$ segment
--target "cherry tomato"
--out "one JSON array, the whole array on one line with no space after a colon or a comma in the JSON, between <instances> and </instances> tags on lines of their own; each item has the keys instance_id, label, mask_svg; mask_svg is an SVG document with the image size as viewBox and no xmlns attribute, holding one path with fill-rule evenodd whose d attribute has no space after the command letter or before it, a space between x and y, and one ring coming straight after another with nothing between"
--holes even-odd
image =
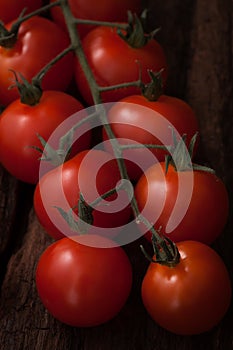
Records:
<instances>
[{"instance_id":1,"label":"cherry tomato","mask_svg":"<svg viewBox=\"0 0 233 350\"><path fill-rule=\"evenodd\" d=\"M48 19L37 16L35 16L21 23L16 42L11 48L0 47L0 101L2 105L7 105L11 102L19 97L17 89L13 88L9 90L9 86L12 86L14 77L10 70L20 73L30 82L33 77L47 64L57 55L70 45L69 37L60 27ZM43 90L66 90L70 83L73 75L74 67L74 60L73 53L69 53L55 64L47 73L42 80L42 86ZM13 22L6 24L6 29L10 30Z\"/></svg>"},{"instance_id":2,"label":"cherry tomato","mask_svg":"<svg viewBox=\"0 0 233 350\"><path fill-rule=\"evenodd\" d=\"M82 327L95 326L107 322L118 314L121 310L126 302L130 292L132 283L132 270L130 262L124 250L119 246L112 246L112 241L96 236L92 237L98 245L100 241L104 247L89 246L85 244L85 235L78 238L78 242L68 238L64 238L54 243L47 248L41 256L37 266L36 275L36 283L39 295L44 305L53 316L62 322L75 327Z\"/></svg>"},{"instance_id":3,"label":"cherry tomato","mask_svg":"<svg viewBox=\"0 0 233 350\"><path fill-rule=\"evenodd\" d=\"M135 194L140 210L143 210L145 216L154 224L155 228L175 242L186 240L196 240L210 245L221 233L226 223L229 210L229 203L227 191L223 183L215 174L205 171L194 170L177 172L173 166L169 165L167 173L165 175L165 163L157 163L148 169L139 180L135 189ZM152 238L148 232L146 235L149 240Z\"/></svg>"},{"instance_id":4,"label":"cherry tomato","mask_svg":"<svg viewBox=\"0 0 233 350\"><path fill-rule=\"evenodd\" d=\"M142 95L134 95L125 98L114 104L108 113L108 119L114 133L121 144L132 144L135 142L141 144L149 144L169 146L173 144L173 140L172 127L177 135L177 139L181 138L186 133L188 145L191 139L199 130L197 118L192 108L184 101L178 98L166 95L162 95L155 101L150 101ZM167 150L155 149L140 149L123 150L123 157L130 161L126 161L128 173L132 180L138 180L140 176L146 169L158 161L164 161ZM103 128L103 139L107 140L106 132ZM105 143L106 149L110 151L109 143ZM141 165L142 169L134 163L137 162Z\"/></svg>"},{"instance_id":5,"label":"cherry tomato","mask_svg":"<svg viewBox=\"0 0 233 350\"><path fill-rule=\"evenodd\" d=\"M21 1L15 0L1 0L0 3L0 20L5 24L19 17L19 16L24 9L26 9L25 13L29 13L41 7L44 1L40 0L32 0L34 1L28 0L19 0Z\"/></svg>"},{"instance_id":6,"label":"cherry tomato","mask_svg":"<svg viewBox=\"0 0 233 350\"><path fill-rule=\"evenodd\" d=\"M141 1L139 0L102 0L98 2L98 6L93 0L68 0L68 3L74 16L79 19L93 20L98 21L119 22L123 22L127 21L127 14L128 10L139 15L141 11ZM64 19L61 8L58 6L51 8L51 14L54 21L66 29L66 25ZM77 26L80 36L82 37L88 33L94 26L86 25L79 25ZM50 0L50 3L55 2L55 0Z\"/></svg>"},{"instance_id":7,"label":"cherry tomato","mask_svg":"<svg viewBox=\"0 0 233 350\"><path fill-rule=\"evenodd\" d=\"M136 81L139 79L139 73L141 69L141 77L144 84L150 81L148 70L156 72L164 69L162 73L162 78L165 84L167 73L167 67L166 58L163 49L159 43L154 39L149 40L145 45L139 48L135 48L131 46L124 40L120 37L115 28L99 26L88 33L83 40L83 49L97 84L102 87L106 87L118 84ZM78 60L76 60L75 75L77 85L82 96L89 105L93 105L93 101L88 84ZM117 101L127 96L140 93L139 87L128 87L125 88L102 92L101 96L104 103Z\"/></svg>"},{"instance_id":8,"label":"cherry tomato","mask_svg":"<svg viewBox=\"0 0 233 350\"><path fill-rule=\"evenodd\" d=\"M82 104L72 96L63 92L55 91L44 91L38 105L30 106L20 102L20 98L14 101L6 107L0 117L0 160L2 164L13 176L22 181L30 183L37 183L39 179L40 158L42 155L34 147L44 149L37 135L39 134L46 142L52 133L62 122L75 113L83 109ZM85 133L74 143L73 148L74 153L89 147L91 137L90 133ZM50 145L57 149L59 144L59 138L73 126L70 121L62 130L56 140L56 144ZM78 134L81 130L77 130L74 137L78 138Z\"/></svg>"},{"instance_id":9,"label":"cherry tomato","mask_svg":"<svg viewBox=\"0 0 233 350\"><path fill-rule=\"evenodd\" d=\"M228 272L222 260L216 252L211 248L203 243L192 241L185 241L177 244L177 247L180 253L180 261L175 267L170 267L157 263L150 263L142 282L141 294L144 305L153 320L161 326L171 332L184 335L190 335L202 333L208 331L218 324L225 314L229 306L231 298L231 284Z\"/></svg>"},{"instance_id":10,"label":"cherry tomato","mask_svg":"<svg viewBox=\"0 0 233 350\"><path fill-rule=\"evenodd\" d=\"M75 214L79 214L79 208L77 208L81 192L84 199L89 205L99 197L114 188L120 180L120 175L116 160L112 158L109 153L99 150L94 149L81 152L62 165L45 174L40 180L36 187L34 195L34 205L35 211L40 222L47 232L49 234L57 240L65 236L73 236L75 233L63 217L57 208L62 208L66 213L72 209ZM125 190L119 190L117 195L113 194L93 207L93 226L86 227L88 232L95 232L101 235L113 237L117 235L122 225L126 224L129 220L131 213L131 209L128 203L128 198ZM76 222L79 219L75 218Z\"/></svg>"}]
</instances>

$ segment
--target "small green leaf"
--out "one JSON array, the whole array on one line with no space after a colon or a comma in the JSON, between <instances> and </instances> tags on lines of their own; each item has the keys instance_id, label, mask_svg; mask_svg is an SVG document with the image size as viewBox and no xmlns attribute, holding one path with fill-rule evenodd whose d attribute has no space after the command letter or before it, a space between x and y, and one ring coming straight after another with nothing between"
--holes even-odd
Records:
<instances>
[{"instance_id":1,"label":"small green leaf","mask_svg":"<svg viewBox=\"0 0 233 350\"><path fill-rule=\"evenodd\" d=\"M73 214L73 210L71 208L68 212L64 211L61 207L54 206L59 212L63 218L67 223L71 229L72 230L75 232L79 232L79 226L78 222L74 220Z\"/></svg>"},{"instance_id":2,"label":"small green leaf","mask_svg":"<svg viewBox=\"0 0 233 350\"><path fill-rule=\"evenodd\" d=\"M156 31L158 31L157 29L150 34L146 34L144 29L145 25L145 12L143 12L143 17L141 18L140 16L140 18L135 14L133 15L129 10L128 15L128 25L126 30L126 34L124 34L119 28L117 31L118 35L132 47L135 48L140 48L146 45L148 41L152 39Z\"/></svg>"},{"instance_id":3,"label":"small green leaf","mask_svg":"<svg viewBox=\"0 0 233 350\"><path fill-rule=\"evenodd\" d=\"M161 74L163 70L162 68L159 72L154 72L150 70L148 70L148 74L149 74L151 79L149 83L147 84L143 84L142 87L142 95L150 101L157 101L163 92L163 87L162 76Z\"/></svg>"},{"instance_id":4,"label":"small green leaf","mask_svg":"<svg viewBox=\"0 0 233 350\"><path fill-rule=\"evenodd\" d=\"M44 157L41 159L45 159L49 161L54 165L57 166L63 163L63 159L61 159L61 158L56 150L51 147L49 143L45 141L43 137L41 135L37 134L37 136L39 139L43 147L44 147L43 154Z\"/></svg>"},{"instance_id":5,"label":"small green leaf","mask_svg":"<svg viewBox=\"0 0 233 350\"><path fill-rule=\"evenodd\" d=\"M197 131L191 139L190 144L189 142L189 146L188 148L191 159L193 158L194 148L196 144L198 135L198 133Z\"/></svg>"},{"instance_id":6,"label":"small green leaf","mask_svg":"<svg viewBox=\"0 0 233 350\"><path fill-rule=\"evenodd\" d=\"M25 77L20 73L18 73L19 76L21 80L21 83L19 80L17 75L15 71L11 69L9 69L14 75L15 79L15 83L7 89L11 89L15 87L17 88L20 95L20 99L21 103L31 106L38 104L41 98L43 92L40 83L36 84L32 83L29 83Z\"/></svg>"},{"instance_id":7,"label":"small green leaf","mask_svg":"<svg viewBox=\"0 0 233 350\"><path fill-rule=\"evenodd\" d=\"M69 155L72 147L72 145L74 141L74 128L71 128L68 133L61 137L59 143L59 151L63 154L65 158Z\"/></svg>"},{"instance_id":8,"label":"small green leaf","mask_svg":"<svg viewBox=\"0 0 233 350\"><path fill-rule=\"evenodd\" d=\"M93 214L93 208L88 205L85 200L81 192L80 195L78 205L79 218L83 221L91 225L93 224L93 217L92 212Z\"/></svg>"}]
</instances>

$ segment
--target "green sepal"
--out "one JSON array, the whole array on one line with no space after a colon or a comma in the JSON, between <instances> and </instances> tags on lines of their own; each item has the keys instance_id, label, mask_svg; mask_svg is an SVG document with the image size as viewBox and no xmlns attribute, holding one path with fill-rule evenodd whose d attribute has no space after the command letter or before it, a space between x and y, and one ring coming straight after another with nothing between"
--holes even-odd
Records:
<instances>
[{"instance_id":1,"label":"green sepal","mask_svg":"<svg viewBox=\"0 0 233 350\"><path fill-rule=\"evenodd\" d=\"M29 83L25 77L20 73L15 74L17 73L15 71L10 69L10 71L14 74L15 78L15 83L8 88L11 89L15 87L17 88L20 96L20 99L21 103L31 106L37 105L39 103L43 93L40 81L32 82L34 83ZM19 80L17 74L18 74L21 80L21 83Z\"/></svg>"},{"instance_id":2,"label":"green sepal","mask_svg":"<svg viewBox=\"0 0 233 350\"><path fill-rule=\"evenodd\" d=\"M160 29L161 28L157 28L150 33L149 34L145 33L144 26L144 24L146 20L146 14L145 10L142 14L142 17L138 17L136 14L132 14L132 12L128 10L128 25L126 29L126 33L124 34L119 28L117 31L118 35L132 47L135 48L140 48L146 45L155 35Z\"/></svg>"},{"instance_id":3,"label":"green sepal","mask_svg":"<svg viewBox=\"0 0 233 350\"><path fill-rule=\"evenodd\" d=\"M55 207L59 212L64 220L66 221L71 230L80 234L85 234L88 230L88 226L93 224L93 217L92 213L94 209L87 204L84 199L83 195L80 192L80 196L78 204L78 220L74 220L74 212L72 211L76 208L70 208L70 210L66 211L65 212L62 208L55 206Z\"/></svg>"},{"instance_id":4,"label":"green sepal","mask_svg":"<svg viewBox=\"0 0 233 350\"><path fill-rule=\"evenodd\" d=\"M93 217L93 208L87 204L81 192L80 194L78 204L78 214L81 221L85 229L85 223L92 225L94 220Z\"/></svg>"},{"instance_id":5,"label":"green sepal","mask_svg":"<svg viewBox=\"0 0 233 350\"><path fill-rule=\"evenodd\" d=\"M6 29L3 22L1 20L0 23L0 46L1 46L7 49L13 48L17 40L18 34L19 29L22 22L22 19L26 11L26 7L21 13L18 18L12 25L11 29L9 30Z\"/></svg>"},{"instance_id":6,"label":"green sepal","mask_svg":"<svg viewBox=\"0 0 233 350\"><path fill-rule=\"evenodd\" d=\"M151 234L152 232L151 241L153 249L153 254L156 258L155 260L153 256L152 255L152 257L148 254L142 245L140 247L146 259L147 259L152 263L156 263L158 264L167 266L171 268L176 266L180 261L180 254L178 249L175 243L167 237L161 235L160 230L156 231L152 227Z\"/></svg>"},{"instance_id":7,"label":"green sepal","mask_svg":"<svg viewBox=\"0 0 233 350\"><path fill-rule=\"evenodd\" d=\"M67 223L71 230L75 232L79 232L79 226L78 222L74 220L73 214L73 210L72 208L66 212L65 210L59 207L55 206L54 206L59 212L62 217Z\"/></svg>"},{"instance_id":8,"label":"green sepal","mask_svg":"<svg viewBox=\"0 0 233 350\"><path fill-rule=\"evenodd\" d=\"M170 164L178 171L188 171L192 170L209 172L214 174L216 172L211 168L193 163L192 158L193 158L194 148L197 141L198 132L194 134L190 141L189 145L187 147L187 135L185 134L178 140L177 136L173 128L172 129L173 147L171 147L171 153L165 156L165 172L167 173Z\"/></svg>"},{"instance_id":9,"label":"green sepal","mask_svg":"<svg viewBox=\"0 0 233 350\"><path fill-rule=\"evenodd\" d=\"M150 82L146 84L143 84L141 90L142 94L147 100L152 101L157 101L160 96L162 95L163 91L163 83L161 74L163 70L162 68L159 72L154 72L150 70L148 70L148 73L150 77Z\"/></svg>"},{"instance_id":10,"label":"green sepal","mask_svg":"<svg viewBox=\"0 0 233 350\"><path fill-rule=\"evenodd\" d=\"M30 147L38 151L42 155L39 159L42 161L46 161L51 162L54 166L58 166L64 163L68 158L70 154L72 146L73 140L73 130L71 129L65 136L61 137L59 141L59 145L58 149L54 149L54 148L50 146L49 142L48 142L39 134L37 134L38 139L39 139L42 146L42 148L33 145L31 146Z\"/></svg>"}]
</instances>

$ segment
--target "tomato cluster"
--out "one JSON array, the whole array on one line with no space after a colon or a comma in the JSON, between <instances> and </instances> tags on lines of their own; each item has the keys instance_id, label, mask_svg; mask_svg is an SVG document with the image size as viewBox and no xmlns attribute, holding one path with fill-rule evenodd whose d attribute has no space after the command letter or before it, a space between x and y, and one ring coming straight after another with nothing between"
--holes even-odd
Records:
<instances>
[{"instance_id":1,"label":"tomato cluster","mask_svg":"<svg viewBox=\"0 0 233 350\"><path fill-rule=\"evenodd\" d=\"M59 5L50 0L51 10L45 17L42 12L20 21L16 18L29 2L20 1L21 6L11 13L0 3L1 19L7 22L0 38L0 104L4 107L0 119L0 160L3 167L19 180L35 185L34 209L39 221L47 233L54 238L54 243L46 249L39 260L36 272L36 282L39 296L50 313L62 322L78 327L94 326L108 321L117 315L124 306L132 288L133 272L129 257L121 246L142 236L152 243L154 255L142 282L141 297L147 311L161 327L178 334L197 334L207 331L216 325L226 313L231 300L231 281L225 265L218 254L210 246L222 232L227 221L229 208L228 194L223 183L212 170L193 162L198 149L199 124L193 108L185 101L166 94L166 84L169 71L164 49L151 33L145 33L144 17L140 18L140 1L105 1L93 12L94 1L71 0ZM79 20L77 27L69 23L70 16ZM41 2L37 1L29 11L41 7ZM131 10L127 21L126 11Z\"/></svg>"}]
</instances>

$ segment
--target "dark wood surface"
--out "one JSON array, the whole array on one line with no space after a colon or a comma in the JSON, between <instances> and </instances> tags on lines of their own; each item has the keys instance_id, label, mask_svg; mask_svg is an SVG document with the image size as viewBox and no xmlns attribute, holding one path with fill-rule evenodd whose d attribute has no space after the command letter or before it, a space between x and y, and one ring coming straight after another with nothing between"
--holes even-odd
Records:
<instances>
[{"instance_id":1,"label":"dark wood surface","mask_svg":"<svg viewBox=\"0 0 233 350\"><path fill-rule=\"evenodd\" d=\"M37 295L34 273L39 256L52 241L41 228L33 212L32 200L34 187L16 181L0 167L0 277L1 287L0 310L0 350L115 350L192 350L196 349L227 350L233 349L233 310L231 306L227 314L217 327L205 334L188 337L176 336L158 327L147 314L140 299L140 286L147 264L139 249L139 241L125 247L133 264L134 274L133 288L129 300L119 315L111 321L101 326L87 329L72 328L57 321L46 312ZM233 218L232 208L233 192L233 116L232 67L233 43L232 20L233 0L175 0L169 1L147 0L146 4L150 11L150 27L162 26L158 38L166 50L170 68L167 93L184 99L192 105L198 116L200 123L202 140L198 157L201 161L215 169L217 174L223 179L229 192L231 203L231 211L227 226L221 236L213 245L225 261L233 281L233 240L232 236Z\"/></svg>"}]
</instances>

